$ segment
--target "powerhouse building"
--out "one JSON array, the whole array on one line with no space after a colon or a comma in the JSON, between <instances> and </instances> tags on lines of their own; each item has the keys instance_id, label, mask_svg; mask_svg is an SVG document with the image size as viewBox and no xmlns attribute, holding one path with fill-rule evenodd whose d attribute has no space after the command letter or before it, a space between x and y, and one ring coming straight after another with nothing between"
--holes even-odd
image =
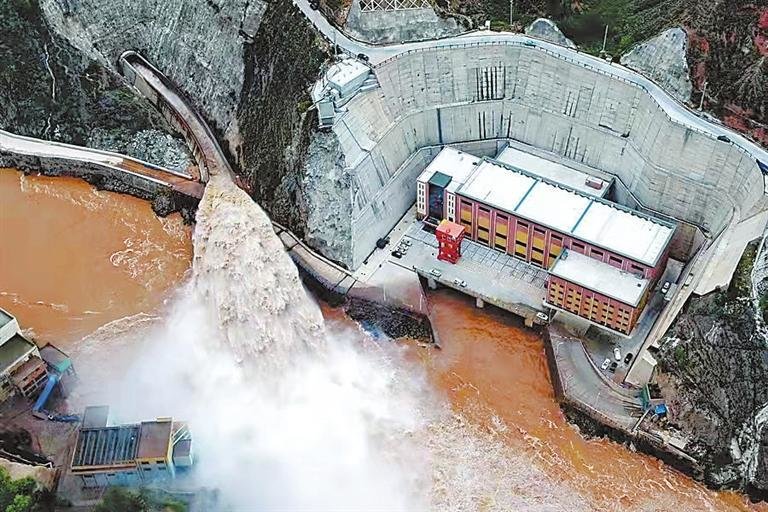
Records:
<instances>
[{"instance_id":1,"label":"powerhouse building","mask_svg":"<svg viewBox=\"0 0 768 512\"><path fill-rule=\"evenodd\" d=\"M112 426L108 425L109 410L107 406L87 407L79 430L70 468L72 475L77 476L85 488L98 488L112 485L133 486L174 477L177 469L192 466L192 438L186 423L175 421L171 418L159 418L153 421Z\"/></svg>"},{"instance_id":2,"label":"powerhouse building","mask_svg":"<svg viewBox=\"0 0 768 512\"><path fill-rule=\"evenodd\" d=\"M641 314L653 285L663 272L668 258L669 245L675 229L674 224L629 209L605 199L609 186L607 182L566 166L508 147L498 155L498 160L477 157L447 146L434 159L417 180L417 215L426 223L436 225L443 219L462 225L470 239L516 257L548 271L546 303L551 307L572 313L625 335L630 333Z\"/></svg>"}]
</instances>

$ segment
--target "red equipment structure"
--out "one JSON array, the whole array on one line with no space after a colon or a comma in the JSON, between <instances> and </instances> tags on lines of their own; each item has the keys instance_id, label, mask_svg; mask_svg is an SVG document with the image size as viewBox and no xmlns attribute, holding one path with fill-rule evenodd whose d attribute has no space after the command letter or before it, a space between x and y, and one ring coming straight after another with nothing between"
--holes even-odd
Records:
<instances>
[{"instance_id":1,"label":"red equipment structure","mask_svg":"<svg viewBox=\"0 0 768 512\"><path fill-rule=\"evenodd\" d=\"M438 257L439 260L447 261L453 264L457 263L461 255L461 244L465 234L465 230L464 226L446 220L442 220L436 229L436 236L438 243L439 250Z\"/></svg>"}]
</instances>

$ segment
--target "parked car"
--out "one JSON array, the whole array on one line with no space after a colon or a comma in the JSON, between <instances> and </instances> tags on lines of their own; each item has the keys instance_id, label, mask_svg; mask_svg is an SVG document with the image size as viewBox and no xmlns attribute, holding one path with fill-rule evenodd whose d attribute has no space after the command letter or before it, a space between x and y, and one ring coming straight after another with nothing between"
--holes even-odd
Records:
<instances>
[{"instance_id":1,"label":"parked car","mask_svg":"<svg viewBox=\"0 0 768 512\"><path fill-rule=\"evenodd\" d=\"M536 317L540 320L544 322L547 322L549 319L548 315L545 315L547 314L541 312L537 312L536 315Z\"/></svg>"},{"instance_id":2,"label":"parked car","mask_svg":"<svg viewBox=\"0 0 768 512\"><path fill-rule=\"evenodd\" d=\"M604 370L608 369L609 365L610 367L611 360L608 358L606 358L601 365L601 369Z\"/></svg>"},{"instance_id":3,"label":"parked car","mask_svg":"<svg viewBox=\"0 0 768 512\"><path fill-rule=\"evenodd\" d=\"M625 357L624 359L624 363L627 364L628 364L632 361L633 357L633 355L632 353L628 353Z\"/></svg>"},{"instance_id":4,"label":"parked car","mask_svg":"<svg viewBox=\"0 0 768 512\"><path fill-rule=\"evenodd\" d=\"M369 59L368 55L367 55L363 53L358 53L357 56L358 59L367 62Z\"/></svg>"},{"instance_id":5,"label":"parked car","mask_svg":"<svg viewBox=\"0 0 768 512\"><path fill-rule=\"evenodd\" d=\"M429 273L436 277L441 277L442 273L440 270L436 269L431 269Z\"/></svg>"},{"instance_id":6,"label":"parked car","mask_svg":"<svg viewBox=\"0 0 768 512\"><path fill-rule=\"evenodd\" d=\"M391 255L396 258L402 258L403 254L399 250L395 250L391 252Z\"/></svg>"},{"instance_id":7,"label":"parked car","mask_svg":"<svg viewBox=\"0 0 768 512\"><path fill-rule=\"evenodd\" d=\"M617 361L621 361L621 353L619 347L614 347L613 349L613 353L616 360Z\"/></svg>"},{"instance_id":8,"label":"parked car","mask_svg":"<svg viewBox=\"0 0 768 512\"><path fill-rule=\"evenodd\" d=\"M457 278L453 280L453 283L455 286L462 287L462 288L467 286L466 282L465 281L458 278Z\"/></svg>"},{"instance_id":9,"label":"parked car","mask_svg":"<svg viewBox=\"0 0 768 512\"><path fill-rule=\"evenodd\" d=\"M609 368L609 371L614 374L617 368L618 364L615 360L614 362L612 362Z\"/></svg>"},{"instance_id":10,"label":"parked car","mask_svg":"<svg viewBox=\"0 0 768 512\"><path fill-rule=\"evenodd\" d=\"M317 2L310 2L310 8L313 10L318 10L319 8L319 3Z\"/></svg>"},{"instance_id":11,"label":"parked car","mask_svg":"<svg viewBox=\"0 0 768 512\"><path fill-rule=\"evenodd\" d=\"M669 290L670 286L670 282L668 281L666 282L665 282L662 288L662 294L666 295Z\"/></svg>"}]
</instances>

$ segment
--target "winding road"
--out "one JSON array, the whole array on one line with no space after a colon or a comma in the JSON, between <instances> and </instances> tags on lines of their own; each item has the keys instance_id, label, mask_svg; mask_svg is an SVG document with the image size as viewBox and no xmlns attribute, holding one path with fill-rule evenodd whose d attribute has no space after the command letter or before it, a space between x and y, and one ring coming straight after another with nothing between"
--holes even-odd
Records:
<instances>
[{"instance_id":1,"label":"winding road","mask_svg":"<svg viewBox=\"0 0 768 512\"><path fill-rule=\"evenodd\" d=\"M309 0L294 0L294 3L323 35L327 39L352 56L360 54L366 55L374 69L386 61L406 53L423 50L477 45L509 45L536 49L569 63L576 64L641 88L654 98L659 105L673 121L714 138L724 137L756 159L768 165L768 151L740 134L724 126L704 119L669 95L656 83L644 76L623 66L550 42L520 34L488 31L476 31L453 37L388 45L374 45L351 38L334 26L318 11L311 9Z\"/></svg>"}]
</instances>

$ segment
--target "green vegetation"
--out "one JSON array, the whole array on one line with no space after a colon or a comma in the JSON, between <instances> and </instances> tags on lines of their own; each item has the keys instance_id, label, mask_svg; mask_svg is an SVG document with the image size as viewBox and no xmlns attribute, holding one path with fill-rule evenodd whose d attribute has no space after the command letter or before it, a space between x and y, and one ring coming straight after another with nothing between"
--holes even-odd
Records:
<instances>
[{"instance_id":1,"label":"green vegetation","mask_svg":"<svg viewBox=\"0 0 768 512\"><path fill-rule=\"evenodd\" d=\"M682 369L686 367L687 363L687 355L685 347L682 345L677 345L674 350L673 355L678 367Z\"/></svg>"},{"instance_id":2,"label":"green vegetation","mask_svg":"<svg viewBox=\"0 0 768 512\"><path fill-rule=\"evenodd\" d=\"M0 511L7 512L28 512L48 510L49 509L43 493L39 491L37 484L33 478L25 478L13 480L5 469L0 467Z\"/></svg>"},{"instance_id":3,"label":"green vegetation","mask_svg":"<svg viewBox=\"0 0 768 512\"><path fill-rule=\"evenodd\" d=\"M101 502L92 510L95 512L185 512L189 509L186 504L163 493L144 490L137 491L125 488L113 487L107 490Z\"/></svg>"},{"instance_id":4,"label":"green vegetation","mask_svg":"<svg viewBox=\"0 0 768 512\"><path fill-rule=\"evenodd\" d=\"M728 299L733 300L751 296L751 275L758 249L759 241L754 241L747 245L737 266L727 292Z\"/></svg>"}]
</instances>

